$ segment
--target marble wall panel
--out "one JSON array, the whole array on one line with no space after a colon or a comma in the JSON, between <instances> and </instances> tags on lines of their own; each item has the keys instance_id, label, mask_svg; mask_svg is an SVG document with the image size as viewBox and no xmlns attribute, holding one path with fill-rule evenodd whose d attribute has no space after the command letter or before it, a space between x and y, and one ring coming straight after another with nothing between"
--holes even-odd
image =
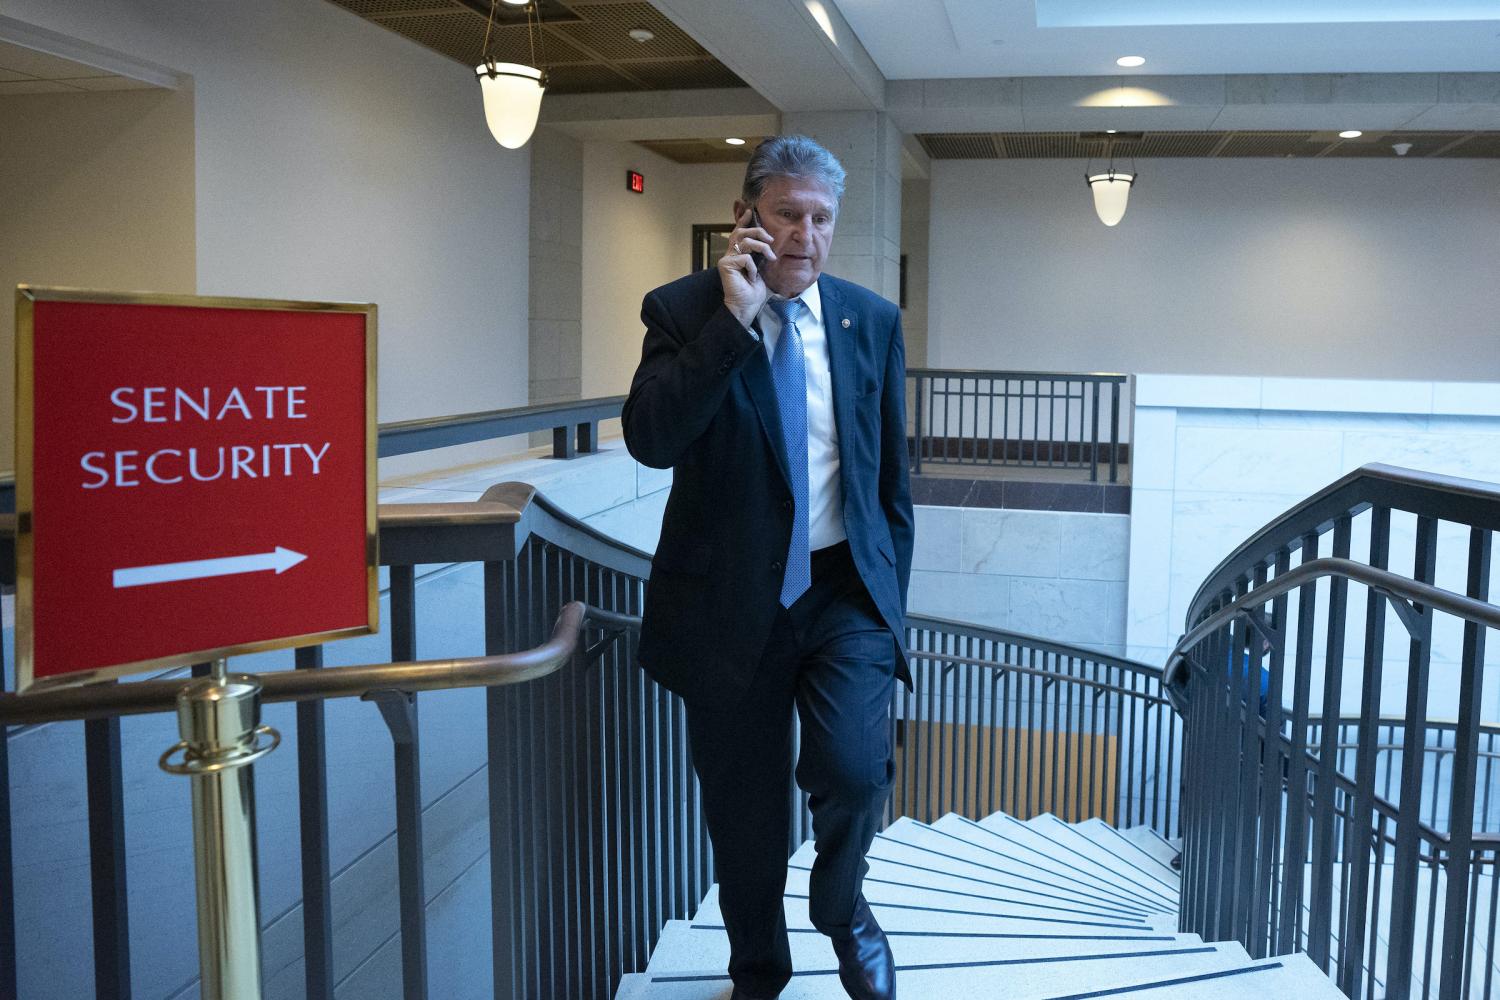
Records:
<instances>
[{"instance_id":1,"label":"marble wall panel","mask_svg":"<svg viewBox=\"0 0 1500 1000\"><path fill-rule=\"evenodd\" d=\"M1076 515L1061 515L1061 558L1058 576L1066 578L1124 581L1128 570L1131 527L1131 517L1123 515Z\"/></svg>"},{"instance_id":2,"label":"marble wall panel","mask_svg":"<svg viewBox=\"0 0 1500 1000\"><path fill-rule=\"evenodd\" d=\"M919 506L914 508L915 530L913 569L952 572L960 572L963 510L955 507Z\"/></svg>"},{"instance_id":3,"label":"marble wall panel","mask_svg":"<svg viewBox=\"0 0 1500 1000\"><path fill-rule=\"evenodd\" d=\"M1028 578L1017 577L1010 580L1010 626L1012 630L1061 642L1118 643L1124 632L1124 599L1116 594L1125 590L1125 584L1102 581Z\"/></svg>"},{"instance_id":4,"label":"marble wall panel","mask_svg":"<svg viewBox=\"0 0 1500 1000\"><path fill-rule=\"evenodd\" d=\"M974 508L962 511L961 570L970 574L1001 574L1050 577L1059 576L1063 515L1039 511Z\"/></svg>"},{"instance_id":5,"label":"marble wall panel","mask_svg":"<svg viewBox=\"0 0 1500 1000\"><path fill-rule=\"evenodd\" d=\"M911 577L908 599L908 610L912 613L924 614L998 628L1010 628L1010 577L1005 576L939 572L914 570Z\"/></svg>"},{"instance_id":6,"label":"marble wall panel","mask_svg":"<svg viewBox=\"0 0 1500 1000\"><path fill-rule=\"evenodd\" d=\"M1178 431L1174 486L1178 491L1294 494L1305 497L1338 478L1341 473L1341 435L1335 431L1180 427Z\"/></svg>"}]
</instances>

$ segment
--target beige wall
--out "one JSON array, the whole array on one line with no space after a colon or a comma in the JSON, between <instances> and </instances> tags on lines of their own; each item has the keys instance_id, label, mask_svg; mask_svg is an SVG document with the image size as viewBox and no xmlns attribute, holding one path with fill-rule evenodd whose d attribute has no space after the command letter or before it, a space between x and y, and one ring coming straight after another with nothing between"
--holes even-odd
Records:
<instances>
[{"instance_id":1,"label":"beige wall","mask_svg":"<svg viewBox=\"0 0 1500 1000\"><path fill-rule=\"evenodd\" d=\"M731 222L733 202L739 191L745 169L742 164L688 165L672 162L634 143L589 142L584 145L583 216L583 397L624 394L639 360L644 329L639 319L642 298L648 290L689 273L692 225ZM643 194L629 192L625 180L627 169L644 173L647 185Z\"/></svg>"},{"instance_id":2,"label":"beige wall","mask_svg":"<svg viewBox=\"0 0 1500 1000\"><path fill-rule=\"evenodd\" d=\"M1500 353L1494 349L1500 293L1494 266L1500 255L1500 162L1493 160L1177 160L1141 160L1140 179L1123 222L1111 230L1096 221L1080 163L1073 161L937 161L932 164L929 361L933 366L1014 369L1486 380L1500 378Z\"/></svg>"},{"instance_id":3,"label":"beige wall","mask_svg":"<svg viewBox=\"0 0 1500 1000\"><path fill-rule=\"evenodd\" d=\"M499 148L484 125L480 95L470 70L322 0L278 0L205 4L195 0L102 4L89 0L8 0L7 17L186 74L193 82L196 128L192 159L197 291L202 294L372 301L380 304L380 418L395 420L526 404L529 151ZM161 170L179 171L184 151L157 149Z\"/></svg>"},{"instance_id":4,"label":"beige wall","mask_svg":"<svg viewBox=\"0 0 1500 1000\"><path fill-rule=\"evenodd\" d=\"M195 286L193 94L188 91L147 91L0 97L0 134L5 152L0 159L0 286L7 300L0 313L0 398L0 471L14 469L14 379L14 309L9 302L18 283L124 290L193 293Z\"/></svg>"}]
</instances>

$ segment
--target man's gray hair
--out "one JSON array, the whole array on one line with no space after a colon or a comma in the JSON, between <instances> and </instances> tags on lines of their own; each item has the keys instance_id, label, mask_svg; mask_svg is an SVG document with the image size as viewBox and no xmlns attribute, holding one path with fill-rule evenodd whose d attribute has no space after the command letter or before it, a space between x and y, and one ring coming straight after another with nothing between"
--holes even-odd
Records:
<instances>
[{"instance_id":1,"label":"man's gray hair","mask_svg":"<svg viewBox=\"0 0 1500 1000\"><path fill-rule=\"evenodd\" d=\"M741 199L752 206L757 203L769 183L779 177L790 177L815 181L826 187L832 195L836 209L844 191L846 172L836 157L813 139L800 135L780 135L766 139L756 147L747 166Z\"/></svg>"}]
</instances>

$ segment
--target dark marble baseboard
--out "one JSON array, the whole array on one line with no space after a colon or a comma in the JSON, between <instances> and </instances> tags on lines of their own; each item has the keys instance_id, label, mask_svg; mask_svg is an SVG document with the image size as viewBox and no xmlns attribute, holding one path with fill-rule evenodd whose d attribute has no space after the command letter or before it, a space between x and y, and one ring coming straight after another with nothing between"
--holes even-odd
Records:
<instances>
[{"instance_id":1,"label":"dark marble baseboard","mask_svg":"<svg viewBox=\"0 0 1500 1000\"><path fill-rule=\"evenodd\" d=\"M1035 482L912 475L911 480L912 502L917 505L1126 514L1130 513L1130 486L1125 484Z\"/></svg>"}]
</instances>

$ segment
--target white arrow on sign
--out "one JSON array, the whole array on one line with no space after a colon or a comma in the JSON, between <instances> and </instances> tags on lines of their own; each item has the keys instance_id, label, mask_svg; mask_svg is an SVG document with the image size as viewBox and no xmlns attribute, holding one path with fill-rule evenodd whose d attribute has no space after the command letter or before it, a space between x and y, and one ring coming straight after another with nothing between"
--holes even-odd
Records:
<instances>
[{"instance_id":1,"label":"white arrow on sign","mask_svg":"<svg viewBox=\"0 0 1500 1000\"><path fill-rule=\"evenodd\" d=\"M203 578L274 570L278 575L306 559L306 555L279 546L272 552L119 569L113 570L113 584L115 589Z\"/></svg>"}]
</instances>

